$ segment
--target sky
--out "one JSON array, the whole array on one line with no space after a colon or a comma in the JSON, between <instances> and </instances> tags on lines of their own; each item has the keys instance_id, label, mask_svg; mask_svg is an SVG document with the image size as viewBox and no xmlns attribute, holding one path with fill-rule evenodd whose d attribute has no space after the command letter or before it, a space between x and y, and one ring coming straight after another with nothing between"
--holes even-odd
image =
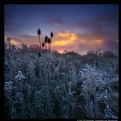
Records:
<instances>
[{"instance_id":1,"label":"sky","mask_svg":"<svg viewBox=\"0 0 121 121\"><path fill-rule=\"evenodd\" d=\"M40 27L41 33L41 42L43 42L46 35L50 38L50 32L53 32L54 36L52 40L51 48L61 53L63 53L64 50L77 52L77 53L81 54L85 54L89 51L94 51L98 49L101 49L101 51L112 51L116 54L118 54L119 44L119 32L118 34L119 26L119 6L116 4L90 4L92 5L86 4L67 4L63 5L59 4L55 4L51 5L47 4L12 4L5 4L4 9L4 34L5 42L7 37L11 37L11 43L14 44L19 47L22 43L27 44L25 45L29 46L33 44L38 44L39 46L39 39L37 33L37 31Z\"/></svg>"}]
</instances>

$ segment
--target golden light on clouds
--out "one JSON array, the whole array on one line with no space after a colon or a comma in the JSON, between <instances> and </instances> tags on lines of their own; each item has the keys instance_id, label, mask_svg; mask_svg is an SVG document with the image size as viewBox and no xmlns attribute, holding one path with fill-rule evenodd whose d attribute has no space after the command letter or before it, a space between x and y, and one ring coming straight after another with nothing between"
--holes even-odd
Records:
<instances>
[{"instance_id":1,"label":"golden light on clouds","mask_svg":"<svg viewBox=\"0 0 121 121\"><path fill-rule=\"evenodd\" d=\"M67 33L59 33L56 35L70 41L73 41L77 39L77 35L75 33L69 32L65 32Z\"/></svg>"},{"instance_id":2,"label":"golden light on clouds","mask_svg":"<svg viewBox=\"0 0 121 121\"><path fill-rule=\"evenodd\" d=\"M65 51L63 50L62 50L57 51L61 54Z\"/></svg>"},{"instance_id":3,"label":"golden light on clouds","mask_svg":"<svg viewBox=\"0 0 121 121\"><path fill-rule=\"evenodd\" d=\"M86 44L87 43L89 45L94 47L95 46L102 46L104 44L104 40L86 40L82 42Z\"/></svg>"},{"instance_id":4,"label":"golden light on clouds","mask_svg":"<svg viewBox=\"0 0 121 121\"><path fill-rule=\"evenodd\" d=\"M99 39L95 40L93 40L93 38L88 39L90 38L85 39L85 40L81 38L78 34L74 33L69 32L71 33L63 33L59 32L61 33L57 33L57 38L54 38L53 41L53 45L56 46L64 46L65 44L65 46L69 44L79 43L78 42L85 44L83 43L94 46L98 46L99 44L99 46L104 44L103 40L104 42L104 40Z\"/></svg>"},{"instance_id":5,"label":"golden light on clouds","mask_svg":"<svg viewBox=\"0 0 121 121\"><path fill-rule=\"evenodd\" d=\"M60 41L56 40L52 43L57 46L60 45L58 46L63 46L69 44L71 42L63 40Z\"/></svg>"},{"instance_id":6,"label":"golden light on clouds","mask_svg":"<svg viewBox=\"0 0 121 121\"><path fill-rule=\"evenodd\" d=\"M90 50L95 50L100 47L103 47L105 44L105 40L99 38L95 36L96 37L83 36L80 34L72 32L59 32L55 34L57 36L53 37L52 44L51 43L52 50L55 50L59 52L59 53L63 53L65 49L66 50L69 51L73 51L77 52L81 54L85 54ZM11 40L11 44L13 44L18 47L21 47L22 42L23 43L27 45L28 46L32 45L33 44L38 44L38 36L26 35L28 36L21 36L22 40L22 41L17 40L13 38ZM44 37L41 37L41 40L44 41Z\"/></svg>"},{"instance_id":7,"label":"golden light on clouds","mask_svg":"<svg viewBox=\"0 0 121 121\"><path fill-rule=\"evenodd\" d=\"M63 37L67 37L71 34L69 33L58 33L58 36Z\"/></svg>"},{"instance_id":8,"label":"golden light on clouds","mask_svg":"<svg viewBox=\"0 0 121 121\"><path fill-rule=\"evenodd\" d=\"M19 44L21 43L13 39L11 39L11 44L13 44L17 46L21 45Z\"/></svg>"},{"instance_id":9,"label":"golden light on clouds","mask_svg":"<svg viewBox=\"0 0 121 121\"><path fill-rule=\"evenodd\" d=\"M83 53L83 54L87 52L90 49L95 49L103 46L104 44L104 40L102 39L93 39L93 37L89 38L90 37L86 36L85 37L75 33L71 32L67 32L63 33L64 32L60 32L55 35L58 35L54 38L53 39L52 46L53 50L56 49L59 53L63 53L65 51L63 50L71 51L75 51L79 53Z\"/></svg>"},{"instance_id":10,"label":"golden light on clouds","mask_svg":"<svg viewBox=\"0 0 121 121\"><path fill-rule=\"evenodd\" d=\"M12 45L16 45L14 46L20 47L22 43L23 42L14 38L11 38L10 36L10 44ZM9 38L5 36L4 39L5 43L9 44L8 43L7 38Z\"/></svg>"},{"instance_id":11,"label":"golden light on clouds","mask_svg":"<svg viewBox=\"0 0 121 121\"><path fill-rule=\"evenodd\" d=\"M74 33L69 32L67 33L63 33L59 32L61 33L57 33L57 40L56 37L53 41L53 45L60 46L62 46L70 44L73 42L77 40L78 36Z\"/></svg>"},{"instance_id":12,"label":"golden light on clouds","mask_svg":"<svg viewBox=\"0 0 121 121\"><path fill-rule=\"evenodd\" d=\"M97 44L101 46L102 45L104 44L104 40L99 40L98 39Z\"/></svg>"}]
</instances>

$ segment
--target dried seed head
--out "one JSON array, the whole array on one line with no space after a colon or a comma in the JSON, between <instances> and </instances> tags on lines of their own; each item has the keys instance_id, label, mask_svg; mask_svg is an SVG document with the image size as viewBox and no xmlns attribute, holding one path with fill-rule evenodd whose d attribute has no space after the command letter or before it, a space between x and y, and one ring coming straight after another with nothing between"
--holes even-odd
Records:
<instances>
[{"instance_id":1,"label":"dried seed head","mask_svg":"<svg viewBox=\"0 0 121 121\"><path fill-rule=\"evenodd\" d=\"M41 57L41 53L39 51L38 56Z\"/></svg>"},{"instance_id":2,"label":"dried seed head","mask_svg":"<svg viewBox=\"0 0 121 121\"><path fill-rule=\"evenodd\" d=\"M59 65L56 63L55 66L56 67Z\"/></svg>"}]
</instances>

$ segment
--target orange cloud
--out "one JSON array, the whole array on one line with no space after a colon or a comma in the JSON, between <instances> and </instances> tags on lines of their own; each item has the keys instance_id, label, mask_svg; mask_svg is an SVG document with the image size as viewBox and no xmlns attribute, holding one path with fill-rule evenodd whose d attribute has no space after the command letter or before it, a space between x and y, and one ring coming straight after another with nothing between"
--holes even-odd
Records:
<instances>
[{"instance_id":1,"label":"orange cloud","mask_svg":"<svg viewBox=\"0 0 121 121\"><path fill-rule=\"evenodd\" d=\"M13 44L17 46L20 46L18 45L23 44L19 42L14 39L11 39L11 44Z\"/></svg>"},{"instance_id":2,"label":"orange cloud","mask_svg":"<svg viewBox=\"0 0 121 121\"><path fill-rule=\"evenodd\" d=\"M23 42L14 38L11 38L10 44L12 45L13 43L16 47L20 47L22 43ZM5 35L5 43L9 43L7 41L7 37Z\"/></svg>"},{"instance_id":3,"label":"orange cloud","mask_svg":"<svg viewBox=\"0 0 121 121\"><path fill-rule=\"evenodd\" d=\"M104 44L104 40L99 38L95 36L95 37L90 36L92 37L90 37L86 35L82 35L71 32L67 32L63 33L64 32L61 32L57 33L55 38L53 38L52 47L53 50L57 50L58 52L63 53L65 49L66 50L69 51L73 51L83 54L87 54L85 53L91 49L92 50L96 50L98 48L103 46Z\"/></svg>"},{"instance_id":4,"label":"orange cloud","mask_svg":"<svg viewBox=\"0 0 121 121\"><path fill-rule=\"evenodd\" d=\"M52 50L55 50L59 52L59 53L63 53L65 49L66 50L69 51L73 51L77 52L81 54L86 54L87 51L91 50L95 50L101 47L101 48L104 47L105 43L105 40L101 38L99 38L95 36L94 37L92 36L87 35L83 34L79 34L72 32L59 32L58 34L57 32L53 38L51 46ZM13 38L10 43L20 47L22 43L24 43L28 45L28 46L33 44L37 44L39 43L38 40L38 36L28 35L22 35L18 38L21 38L22 41L20 41L16 39ZM44 40L44 36L41 37L41 42L45 41Z\"/></svg>"},{"instance_id":5,"label":"orange cloud","mask_svg":"<svg viewBox=\"0 0 121 121\"><path fill-rule=\"evenodd\" d=\"M72 34L70 33L58 33L58 36L63 37L68 37Z\"/></svg>"},{"instance_id":6,"label":"orange cloud","mask_svg":"<svg viewBox=\"0 0 121 121\"><path fill-rule=\"evenodd\" d=\"M93 40L93 44L96 46L99 45L97 46L102 46L104 44L104 40L96 40L94 42Z\"/></svg>"},{"instance_id":7,"label":"orange cloud","mask_svg":"<svg viewBox=\"0 0 121 121\"><path fill-rule=\"evenodd\" d=\"M57 46L59 45L60 46L66 45L70 43L71 42L63 40L59 41L57 40L52 43Z\"/></svg>"},{"instance_id":8,"label":"orange cloud","mask_svg":"<svg viewBox=\"0 0 121 121\"><path fill-rule=\"evenodd\" d=\"M65 51L63 50L62 50L57 51L61 54Z\"/></svg>"},{"instance_id":9,"label":"orange cloud","mask_svg":"<svg viewBox=\"0 0 121 121\"><path fill-rule=\"evenodd\" d=\"M85 40L81 40L80 38L80 43L85 44L92 46L102 46L104 44L104 40L99 39L95 40L87 40L89 39Z\"/></svg>"},{"instance_id":10,"label":"orange cloud","mask_svg":"<svg viewBox=\"0 0 121 121\"><path fill-rule=\"evenodd\" d=\"M67 33L63 33L59 32L61 33L57 33L57 39L54 39L53 41L53 45L60 46L62 46L67 45L77 40L78 36L74 33L69 32Z\"/></svg>"}]
</instances>

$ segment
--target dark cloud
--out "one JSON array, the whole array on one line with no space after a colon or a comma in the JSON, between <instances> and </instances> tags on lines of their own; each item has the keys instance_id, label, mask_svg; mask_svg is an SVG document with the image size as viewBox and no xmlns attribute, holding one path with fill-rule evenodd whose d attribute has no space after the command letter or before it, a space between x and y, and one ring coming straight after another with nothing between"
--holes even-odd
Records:
<instances>
[{"instance_id":1,"label":"dark cloud","mask_svg":"<svg viewBox=\"0 0 121 121\"><path fill-rule=\"evenodd\" d=\"M104 24L103 23L105 24L110 23L114 23L114 22L118 23L118 14L116 13L117 14L112 13L114 14L106 14L95 17L94 21L100 23Z\"/></svg>"},{"instance_id":2,"label":"dark cloud","mask_svg":"<svg viewBox=\"0 0 121 121\"><path fill-rule=\"evenodd\" d=\"M63 25L64 23L62 18L57 16L52 17L50 20L47 21L47 22L54 25Z\"/></svg>"},{"instance_id":3,"label":"dark cloud","mask_svg":"<svg viewBox=\"0 0 121 121\"><path fill-rule=\"evenodd\" d=\"M10 13L5 10L4 16L7 20L8 19L12 20L13 18L13 17Z\"/></svg>"},{"instance_id":4,"label":"dark cloud","mask_svg":"<svg viewBox=\"0 0 121 121\"><path fill-rule=\"evenodd\" d=\"M89 41L94 40L99 40L99 39L103 40L103 45L100 46L103 48L105 49L103 50L111 50L116 53L118 50L118 45L119 43L117 42L119 34L118 35L119 24L118 26L119 22L118 19L117 14L110 14L106 15L98 16L94 18L90 21L79 21L81 22L77 23L77 26L81 28L86 30L87 31L86 34L83 34L79 33L78 35L80 38L85 40L85 39ZM79 45L81 50L84 50L81 48L88 48L86 47L82 43ZM91 47L87 46L91 49L97 48L95 47L91 48Z\"/></svg>"},{"instance_id":5,"label":"dark cloud","mask_svg":"<svg viewBox=\"0 0 121 121\"><path fill-rule=\"evenodd\" d=\"M107 50L113 51L115 54L118 54L119 43L117 41L113 40L105 40L107 41L103 41L105 42L104 45L104 49Z\"/></svg>"},{"instance_id":6,"label":"dark cloud","mask_svg":"<svg viewBox=\"0 0 121 121\"><path fill-rule=\"evenodd\" d=\"M32 44L39 44L39 40L38 36L27 34L22 34L18 35L18 38L20 38L22 42L28 45L28 46ZM41 42L45 41L44 40L44 37L42 35L41 37Z\"/></svg>"},{"instance_id":7,"label":"dark cloud","mask_svg":"<svg viewBox=\"0 0 121 121\"><path fill-rule=\"evenodd\" d=\"M46 12L47 14L49 12L50 14L50 11L53 15L56 11L55 5L45 4L47 5L35 5L37 10L41 12L42 11ZM33 6L33 5L32 4L32 6Z\"/></svg>"},{"instance_id":8,"label":"dark cloud","mask_svg":"<svg viewBox=\"0 0 121 121\"><path fill-rule=\"evenodd\" d=\"M4 14L4 25L5 35L7 36L11 36L16 35L22 32L23 31L19 28L26 25L21 24L23 25L19 25L18 23L17 27L14 23L14 18L12 14L11 14L7 11L5 11Z\"/></svg>"},{"instance_id":9,"label":"dark cloud","mask_svg":"<svg viewBox=\"0 0 121 121\"><path fill-rule=\"evenodd\" d=\"M5 11L4 16L4 20L5 24L4 22L5 27L4 25L5 29L5 32L9 32L14 30L13 23L12 24L13 18L13 17L9 12Z\"/></svg>"},{"instance_id":10,"label":"dark cloud","mask_svg":"<svg viewBox=\"0 0 121 121\"><path fill-rule=\"evenodd\" d=\"M5 34L6 36L10 35L16 37L24 42L29 45L34 43L36 44L40 43L38 41L38 36L30 35L27 33L31 32L32 34L37 31L36 30L36 26L38 29L38 26L43 27L42 33L45 29L47 33L50 30L48 29L53 30L55 41L53 38L53 40L52 46L58 50L62 50L66 49L68 50L72 50L72 49L77 52L82 53L86 52L90 50L94 50L100 47L103 47L104 49L116 51L118 50L118 44L117 39L119 42L118 35L118 28L119 30L118 23L119 25L118 17L118 13L111 12L106 7L107 11L104 13L113 13L111 14L104 14L103 10L101 10L102 12L97 15L95 9L94 10L92 14L93 15L88 15L92 12L88 13L83 11L83 14L72 12L72 8L66 8L71 12L68 14L67 10L64 14L64 8L63 10L58 6L42 5L32 6L34 5L25 6L17 5L15 8L13 4L10 9L4 9L6 10L4 14L5 14ZM56 33L61 33L61 36L57 36L59 35ZM42 42L43 41L44 37L41 37ZM65 35L69 32L69 36ZM18 22L18 17L20 17L19 21ZM17 10L19 10L19 15L17 11ZM82 20L78 20L81 19L82 17ZM78 8L73 7L77 9ZM98 13L98 8L97 11ZM10 13L11 10L11 15ZM65 32L68 31L67 33Z\"/></svg>"},{"instance_id":11,"label":"dark cloud","mask_svg":"<svg viewBox=\"0 0 121 121\"><path fill-rule=\"evenodd\" d=\"M77 26L83 29L83 28L85 29L91 34L95 36L97 36L101 38L104 37L102 38L107 38L111 36L111 37L115 37L117 35L118 31L118 16L117 18L115 14L106 14L108 15L104 15L96 17L89 21L81 21L76 24Z\"/></svg>"}]
</instances>

